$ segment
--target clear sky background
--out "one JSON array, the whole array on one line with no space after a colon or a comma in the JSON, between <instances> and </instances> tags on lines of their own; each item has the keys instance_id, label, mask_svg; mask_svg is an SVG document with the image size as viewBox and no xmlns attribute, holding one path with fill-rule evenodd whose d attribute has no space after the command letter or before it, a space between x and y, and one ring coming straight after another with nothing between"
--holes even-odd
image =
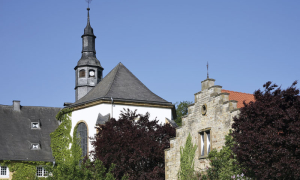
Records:
<instances>
[{"instance_id":1,"label":"clear sky background","mask_svg":"<svg viewBox=\"0 0 300 180\"><path fill-rule=\"evenodd\" d=\"M96 36L96 45L97 57L104 68L104 75L108 74L120 61L151 90L163 98L173 103L186 100L194 101L194 93L201 91L201 81L206 79L206 63L209 62L209 77L216 79L215 84L223 86L224 89L248 93L252 93L266 82L270 80L285 88L291 85L293 81L300 79L300 0L250 0L246 1L236 0L93 0L90 6L91 25ZM0 104L11 105L13 100L21 100L21 105L34 106L47 106L62 107L64 102L75 102L75 73L74 68L81 56L81 38L87 19L87 3L83 0L0 0L0 75L1 79L0 92Z\"/></svg>"}]
</instances>

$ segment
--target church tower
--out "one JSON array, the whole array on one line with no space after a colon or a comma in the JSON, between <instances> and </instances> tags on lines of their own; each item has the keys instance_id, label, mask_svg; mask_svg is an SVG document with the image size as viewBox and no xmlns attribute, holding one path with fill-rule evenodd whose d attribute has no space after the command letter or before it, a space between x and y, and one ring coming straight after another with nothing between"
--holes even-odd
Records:
<instances>
[{"instance_id":1,"label":"church tower","mask_svg":"<svg viewBox=\"0 0 300 180\"><path fill-rule=\"evenodd\" d=\"M96 36L94 35L92 27L90 25L90 21L89 12L90 8L87 8L88 14L87 20L87 24L84 30L84 34L81 36L82 40L82 55L75 68L75 74L76 78L75 87L76 94L75 95L75 101L79 100L80 99L84 96L100 82L102 78L102 74L103 68L100 63L100 62L96 57L95 44L95 40Z\"/></svg>"}]
</instances>

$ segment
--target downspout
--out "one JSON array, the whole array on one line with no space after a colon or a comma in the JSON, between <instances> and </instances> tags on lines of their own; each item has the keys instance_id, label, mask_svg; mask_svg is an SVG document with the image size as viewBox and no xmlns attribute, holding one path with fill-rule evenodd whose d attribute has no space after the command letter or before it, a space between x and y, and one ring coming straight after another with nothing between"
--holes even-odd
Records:
<instances>
[{"instance_id":1,"label":"downspout","mask_svg":"<svg viewBox=\"0 0 300 180\"><path fill-rule=\"evenodd\" d=\"M113 98L111 96L111 118L113 118Z\"/></svg>"}]
</instances>

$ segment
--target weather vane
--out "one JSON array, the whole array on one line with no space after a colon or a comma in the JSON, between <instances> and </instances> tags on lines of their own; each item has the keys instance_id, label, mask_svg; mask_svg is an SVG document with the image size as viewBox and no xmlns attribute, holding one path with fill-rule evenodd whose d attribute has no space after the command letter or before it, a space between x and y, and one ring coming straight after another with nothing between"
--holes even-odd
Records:
<instances>
[{"instance_id":1,"label":"weather vane","mask_svg":"<svg viewBox=\"0 0 300 180\"><path fill-rule=\"evenodd\" d=\"M88 7L89 9L89 4L90 4L92 0L84 0L88 3Z\"/></svg>"},{"instance_id":2,"label":"weather vane","mask_svg":"<svg viewBox=\"0 0 300 180\"><path fill-rule=\"evenodd\" d=\"M209 79L208 66L209 68L208 61L207 63L207 79Z\"/></svg>"}]
</instances>

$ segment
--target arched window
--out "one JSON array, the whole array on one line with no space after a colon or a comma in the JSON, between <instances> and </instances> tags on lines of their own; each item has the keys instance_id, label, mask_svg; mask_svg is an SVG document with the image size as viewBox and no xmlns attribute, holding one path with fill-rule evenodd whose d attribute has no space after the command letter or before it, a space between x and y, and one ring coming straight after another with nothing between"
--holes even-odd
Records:
<instances>
[{"instance_id":1,"label":"arched window","mask_svg":"<svg viewBox=\"0 0 300 180\"><path fill-rule=\"evenodd\" d=\"M82 122L78 124L77 133L77 137L81 138L80 139L80 143L82 151L82 155L83 157L88 155L87 152L87 127L85 123Z\"/></svg>"},{"instance_id":2,"label":"arched window","mask_svg":"<svg viewBox=\"0 0 300 180\"><path fill-rule=\"evenodd\" d=\"M79 76L80 78L85 77L85 70L83 69L82 68L79 72Z\"/></svg>"}]
</instances>

